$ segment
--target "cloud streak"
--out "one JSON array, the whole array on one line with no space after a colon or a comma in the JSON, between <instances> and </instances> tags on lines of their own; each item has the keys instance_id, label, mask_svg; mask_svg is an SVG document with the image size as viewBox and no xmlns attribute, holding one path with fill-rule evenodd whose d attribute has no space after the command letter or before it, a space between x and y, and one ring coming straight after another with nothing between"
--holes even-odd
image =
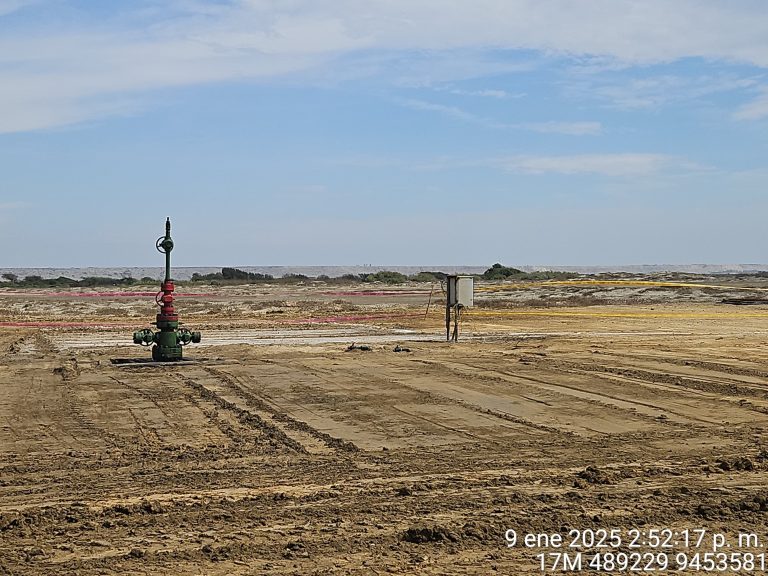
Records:
<instances>
[{"instance_id":1,"label":"cloud streak","mask_svg":"<svg viewBox=\"0 0 768 576\"><path fill-rule=\"evenodd\" d=\"M768 118L768 86L762 88L759 96L752 101L742 106L734 115L735 118L739 120L757 120L765 118Z\"/></svg>"},{"instance_id":2,"label":"cloud streak","mask_svg":"<svg viewBox=\"0 0 768 576\"><path fill-rule=\"evenodd\" d=\"M39 2L41 0L0 0L0 17L7 15Z\"/></svg>"},{"instance_id":3,"label":"cloud streak","mask_svg":"<svg viewBox=\"0 0 768 576\"><path fill-rule=\"evenodd\" d=\"M404 107L416 110L420 110L439 113L450 118L480 124L490 128L501 127L502 125L465 111L458 107L439 104L416 99L400 99L395 102Z\"/></svg>"},{"instance_id":4,"label":"cloud streak","mask_svg":"<svg viewBox=\"0 0 768 576\"><path fill-rule=\"evenodd\" d=\"M586 135L599 135L602 131L602 123L593 121L573 122L567 122L547 121L549 122L527 123L508 125L512 128L518 128L546 134L557 134L577 136Z\"/></svg>"},{"instance_id":5,"label":"cloud streak","mask_svg":"<svg viewBox=\"0 0 768 576\"><path fill-rule=\"evenodd\" d=\"M516 156L494 161L498 165L511 172L537 175L550 174L577 175L581 174L617 177L646 176L674 168L693 168L692 164L671 156L645 153L618 153L614 154L593 154L550 156Z\"/></svg>"},{"instance_id":6,"label":"cloud streak","mask_svg":"<svg viewBox=\"0 0 768 576\"><path fill-rule=\"evenodd\" d=\"M548 134L558 134L575 136L600 134L602 130L601 122L586 121L580 122L563 122L551 121L543 122L509 123L502 122L468 112L462 108L415 99L399 99L394 101L403 107L437 113L455 120L471 123L491 129L504 130L522 130Z\"/></svg>"},{"instance_id":7,"label":"cloud streak","mask_svg":"<svg viewBox=\"0 0 768 576\"><path fill-rule=\"evenodd\" d=\"M707 175L712 178L716 173L720 178L724 174L680 156L651 153L624 152L620 153L577 154L571 155L519 155L475 158L446 156L427 159L353 156L330 158L324 162L329 165L376 169L437 170L448 170L474 168L491 168L522 175L546 175L550 174L599 176L625 178L665 175ZM763 171L752 171L744 175L751 179L766 177Z\"/></svg>"},{"instance_id":8,"label":"cloud streak","mask_svg":"<svg viewBox=\"0 0 768 576\"><path fill-rule=\"evenodd\" d=\"M472 90L465 90L453 88L449 89L444 89L448 92L455 95L475 97L480 97L497 99L501 100L519 98L525 97L526 93L511 93L507 91L498 89Z\"/></svg>"},{"instance_id":9,"label":"cloud streak","mask_svg":"<svg viewBox=\"0 0 768 576\"><path fill-rule=\"evenodd\" d=\"M667 74L641 77L611 79L584 77L575 80L567 89L569 94L583 98L595 98L607 102L610 106L628 110L657 108L668 104L685 102L709 96L753 88L760 83L760 75L738 76L725 74L715 75L702 75L694 77Z\"/></svg>"}]
</instances>

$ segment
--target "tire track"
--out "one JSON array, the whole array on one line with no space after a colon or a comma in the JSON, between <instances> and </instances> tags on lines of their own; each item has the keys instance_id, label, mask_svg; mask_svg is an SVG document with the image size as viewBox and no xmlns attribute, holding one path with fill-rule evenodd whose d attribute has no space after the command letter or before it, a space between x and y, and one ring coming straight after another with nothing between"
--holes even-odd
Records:
<instances>
[{"instance_id":1,"label":"tire track","mask_svg":"<svg viewBox=\"0 0 768 576\"><path fill-rule=\"evenodd\" d=\"M631 354L623 353L611 350L604 350L600 349L600 355L613 357L621 359L629 359L638 360L642 362L653 362L683 366L695 367L710 371L748 377L768 379L768 371L762 370L755 368L741 367L730 364L705 360L693 360L676 357L672 357L668 355L661 356L657 353L647 354ZM735 358L733 359L738 361L741 359Z\"/></svg>"},{"instance_id":2,"label":"tire track","mask_svg":"<svg viewBox=\"0 0 768 576\"><path fill-rule=\"evenodd\" d=\"M350 369L346 372L354 374L364 380L380 380L383 386L389 387L395 385L416 393L422 397L425 402L435 404L450 404L460 406L477 413L492 416L496 418L543 432L574 437L575 433L568 431L564 431L558 428L536 423L501 411L482 407L467 401L423 389L417 386L409 384L399 379L387 379L370 372L361 375ZM312 374L327 374L332 372L303 364ZM434 425L436 423L430 420Z\"/></svg>"},{"instance_id":3,"label":"tire track","mask_svg":"<svg viewBox=\"0 0 768 576\"><path fill-rule=\"evenodd\" d=\"M159 447L162 443L156 431L149 427L144 426L141 421L136 415L133 408L129 407L127 409L141 437L144 446L155 448Z\"/></svg>"},{"instance_id":4,"label":"tire track","mask_svg":"<svg viewBox=\"0 0 768 576\"><path fill-rule=\"evenodd\" d=\"M100 437L109 448L122 448L126 443L117 435L110 432L99 426L90 418L86 414L81 405L82 401L78 399L77 393L71 381L63 379L62 384L66 393L62 395L66 411L83 431L91 432L93 436ZM88 434L83 435L88 437Z\"/></svg>"},{"instance_id":5,"label":"tire track","mask_svg":"<svg viewBox=\"0 0 768 576\"><path fill-rule=\"evenodd\" d=\"M214 403L218 406L235 414L239 422L244 425L260 431L269 438L274 440L294 451L301 454L309 454L303 445L288 436L279 428L267 422L257 415L249 411L242 409L235 404L223 398L208 388L194 380L185 376L179 375L175 375L182 383L196 391L199 396Z\"/></svg>"},{"instance_id":6,"label":"tire track","mask_svg":"<svg viewBox=\"0 0 768 576\"><path fill-rule=\"evenodd\" d=\"M351 442L346 441L316 429L305 422L294 418L283 412L278 412L273 404L250 392L251 387L247 388L236 376L215 368L203 366L203 370L224 382L226 386L236 394L244 399L246 405L269 414L272 419L284 425L291 430L306 434L322 443L332 450L353 453L358 452L359 448Z\"/></svg>"},{"instance_id":7,"label":"tire track","mask_svg":"<svg viewBox=\"0 0 768 576\"><path fill-rule=\"evenodd\" d=\"M536 389L544 389L563 398L575 396L559 389L560 385L552 385L542 380L491 370L486 366L478 366L470 363L456 362L447 362L441 359L436 361L420 359L411 360L444 371L453 376L467 377L467 372L472 372L471 376L474 381L485 381L496 384L503 382L507 384L516 380L528 380L534 383ZM503 412L491 409L487 409L462 400L457 400L457 403L497 417L552 433L563 434L569 436L580 436L577 432L562 429L558 427L534 422ZM586 398L582 394L578 399L586 403L593 404L615 411L621 411L615 404L611 404L592 398ZM582 425L583 429L595 434L606 435L606 434L632 437L642 432L608 433ZM655 425L665 425L656 418L632 411L632 418L646 421ZM554 405L543 400L527 396L518 390L517 395L535 404L540 404L556 410Z\"/></svg>"},{"instance_id":8,"label":"tire track","mask_svg":"<svg viewBox=\"0 0 768 576\"><path fill-rule=\"evenodd\" d=\"M589 370L573 369L561 370L566 373L575 373L589 375L601 381L617 383L629 383L643 387L652 392L656 390L679 395L685 394L691 396L694 401L729 404L733 408L743 409L762 414L768 414L768 405L757 405L752 401L725 395L719 395L711 391L683 387L651 381L618 374L598 373ZM688 414L682 414L671 409L667 406L662 406L655 404L650 404L658 409L685 417L685 418L710 424L717 424L721 422L708 419L697 418ZM759 398L756 394L753 398ZM761 398L768 398L767 395ZM556 367L551 369L558 370Z\"/></svg>"},{"instance_id":9,"label":"tire track","mask_svg":"<svg viewBox=\"0 0 768 576\"><path fill-rule=\"evenodd\" d=\"M752 386L746 386L733 381L724 381L701 379L658 371L635 368L618 367L596 364L589 364L568 360L561 360L543 359L538 362L554 368L569 370L579 370L594 373L603 373L614 374L653 383L663 383L683 388L715 393L726 396L746 396L766 398L766 390Z\"/></svg>"},{"instance_id":10,"label":"tire track","mask_svg":"<svg viewBox=\"0 0 768 576\"><path fill-rule=\"evenodd\" d=\"M530 382L537 388L549 390L557 393L575 396L580 399L614 410L622 410L630 412L635 417L643 418L657 425L668 426L677 426L681 424L688 424L699 423L705 425L710 425L719 423L709 419L701 418L678 412L668 407L594 390L593 388L588 388L563 383L556 380L544 380L540 378L494 369L493 370L467 362L457 363L485 373L483 376L494 374L504 382L525 381ZM659 414L651 414L644 412L643 408L660 412L669 412L688 422L671 422L659 417ZM593 375L589 372L574 370L558 370L570 374L576 374ZM597 376L598 379L614 386L614 381ZM568 391L577 393L571 395ZM495 381L496 377L489 378ZM539 402L543 401L532 399ZM637 382L641 384L645 382Z\"/></svg>"},{"instance_id":11,"label":"tire track","mask_svg":"<svg viewBox=\"0 0 768 576\"><path fill-rule=\"evenodd\" d=\"M226 436L235 444L242 444L245 439L242 434L252 429L242 426L237 430L237 418L233 416L230 421L220 418L217 413L215 403L210 410L200 405L199 401L183 388L173 388L179 394L175 395L169 393L161 394L148 391L138 386L133 385L110 374L109 378L121 386L126 388L140 397L151 403L165 418L165 423L171 427L178 438L185 438L186 428L176 413L170 406L172 401L182 399L188 403L192 404L199 410L212 426ZM132 372L140 374L142 372Z\"/></svg>"},{"instance_id":12,"label":"tire track","mask_svg":"<svg viewBox=\"0 0 768 576\"><path fill-rule=\"evenodd\" d=\"M172 423L176 427L175 419L175 414L168 411L158 399L159 395L157 396L146 391L137 386L134 386L114 376L111 375L108 377L119 385L128 389L134 393L152 404L165 416L169 423Z\"/></svg>"},{"instance_id":13,"label":"tire track","mask_svg":"<svg viewBox=\"0 0 768 576\"><path fill-rule=\"evenodd\" d=\"M184 394L184 399L200 411L212 427L216 428L225 436L226 436L233 446L240 447L246 445L249 441L254 444L258 444L260 439L264 438L263 433L250 427L242 425L239 420L237 415L233 414L228 411L222 411L226 415L222 417L219 407L216 403L189 392Z\"/></svg>"}]
</instances>

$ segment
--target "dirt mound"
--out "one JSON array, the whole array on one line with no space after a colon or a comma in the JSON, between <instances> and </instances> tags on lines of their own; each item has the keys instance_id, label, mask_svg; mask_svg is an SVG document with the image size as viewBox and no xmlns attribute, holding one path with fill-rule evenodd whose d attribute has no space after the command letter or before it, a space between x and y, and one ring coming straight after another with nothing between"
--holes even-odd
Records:
<instances>
[{"instance_id":1,"label":"dirt mound","mask_svg":"<svg viewBox=\"0 0 768 576\"><path fill-rule=\"evenodd\" d=\"M755 465L748 457L740 457L731 460L725 459L721 459L717 461L717 466L724 471L751 471L755 470Z\"/></svg>"},{"instance_id":2,"label":"dirt mound","mask_svg":"<svg viewBox=\"0 0 768 576\"><path fill-rule=\"evenodd\" d=\"M589 484L615 484L619 476L616 472L600 469L594 466L589 466L585 469L577 474L578 479Z\"/></svg>"},{"instance_id":3,"label":"dirt mound","mask_svg":"<svg viewBox=\"0 0 768 576\"><path fill-rule=\"evenodd\" d=\"M458 542L460 538L453 530L445 526L433 524L434 525L421 525L407 528L401 536L404 541L418 544L431 543Z\"/></svg>"}]
</instances>

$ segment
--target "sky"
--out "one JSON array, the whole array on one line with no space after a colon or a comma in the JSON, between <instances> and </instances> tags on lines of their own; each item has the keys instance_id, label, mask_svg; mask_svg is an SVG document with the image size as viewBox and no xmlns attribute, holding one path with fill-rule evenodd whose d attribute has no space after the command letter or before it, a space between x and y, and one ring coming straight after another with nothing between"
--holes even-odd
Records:
<instances>
[{"instance_id":1,"label":"sky","mask_svg":"<svg viewBox=\"0 0 768 576\"><path fill-rule=\"evenodd\" d=\"M276 265L592 265L768 262L768 2L761 0L89 0L0 0L0 267L160 266L163 258L153 248L168 215L173 221L174 263L181 266Z\"/></svg>"}]
</instances>

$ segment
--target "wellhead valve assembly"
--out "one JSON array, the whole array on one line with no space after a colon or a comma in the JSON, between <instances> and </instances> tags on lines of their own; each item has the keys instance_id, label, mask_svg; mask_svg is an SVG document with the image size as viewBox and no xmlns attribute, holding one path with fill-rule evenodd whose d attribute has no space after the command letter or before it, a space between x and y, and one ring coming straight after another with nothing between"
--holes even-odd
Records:
<instances>
[{"instance_id":1,"label":"wellhead valve assembly","mask_svg":"<svg viewBox=\"0 0 768 576\"><path fill-rule=\"evenodd\" d=\"M201 339L200 332L179 327L179 319L173 305L174 298L173 293L175 288L171 275L170 255L174 245L170 234L171 226L169 217L166 222L166 234L157 239L156 246L158 251L165 254L165 277L161 284L161 289L156 296L156 302L160 307L160 311L157 315L155 324L159 330L155 332L149 328L136 331L133 335L133 343L147 346L152 345L152 360L160 362L182 361L182 347L190 343L199 343Z\"/></svg>"}]
</instances>

